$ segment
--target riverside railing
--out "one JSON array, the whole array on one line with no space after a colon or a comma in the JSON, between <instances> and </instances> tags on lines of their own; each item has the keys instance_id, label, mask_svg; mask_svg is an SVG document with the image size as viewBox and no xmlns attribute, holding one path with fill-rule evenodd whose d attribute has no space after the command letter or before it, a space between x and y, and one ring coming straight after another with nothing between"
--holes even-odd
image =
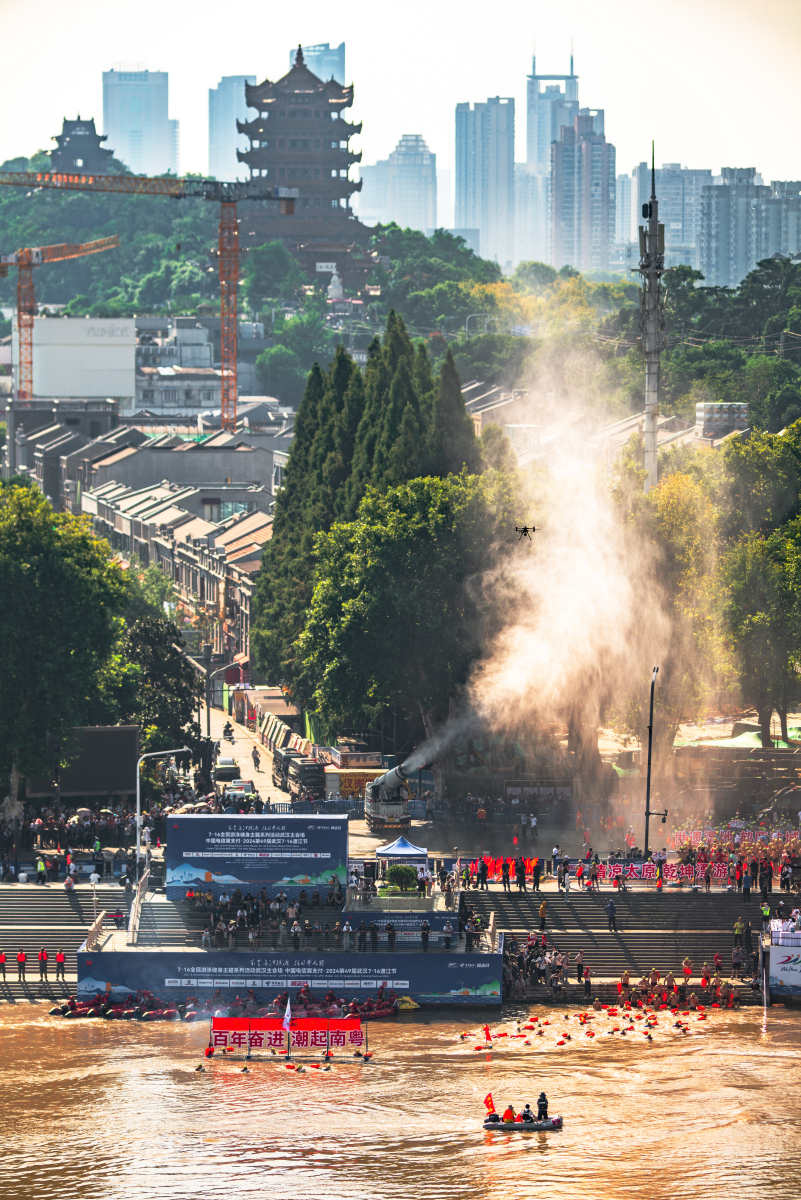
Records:
<instances>
[{"instance_id":1,"label":"riverside railing","mask_svg":"<svg viewBox=\"0 0 801 1200\"><path fill-rule=\"evenodd\" d=\"M98 938L104 927L104 921L107 914L106 910L102 910L96 917L92 924L89 928L83 949L88 951L93 950L96 946Z\"/></svg>"},{"instance_id":2,"label":"riverside railing","mask_svg":"<svg viewBox=\"0 0 801 1200\"><path fill-rule=\"evenodd\" d=\"M135 944L138 938L139 923L142 899L146 893L150 877L150 868L147 868L143 874L138 884L131 908L128 927L128 931L127 944L131 945Z\"/></svg>"}]
</instances>

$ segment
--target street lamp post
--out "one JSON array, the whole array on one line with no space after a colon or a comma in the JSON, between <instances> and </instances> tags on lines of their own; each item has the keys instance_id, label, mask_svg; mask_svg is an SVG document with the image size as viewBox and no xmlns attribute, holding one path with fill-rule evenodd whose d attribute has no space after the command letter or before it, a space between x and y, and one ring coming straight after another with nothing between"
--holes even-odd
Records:
<instances>
[{"instance_id":1,"label":"street lamp post","mask_svg":"<svg viewBox=\"0 0 801 1200\"><path fill-rule=\"evenodd\" d=\"M645 831L644 858L647 860L649 856L649 818L653 815L658 815L662 817L662 824L666 822L667 811L651 813L650 806L651 770L652 762L652 743L655 683L659 668L655 667L653 671L650 692L650 710L648 730L648 748L646 794Z\"/></svg>"},{"instance_id":2,"label":"street lamp post","mask_svg":"<svg viewBox=\"0 0 801 1200\"><path fill-rule=\"evenodd\" d=\"M190 747L185 746L181 748L160 752L151 752L140 756L137 763L136 782L136 804L137 808L136 827L137 850L136 854L137 870L137 880L139 877L139 863L141 855L141 826L142 822L141 813L141 779L140 770L142 762L147 758L156 757L170 757L179 753L188 752Z\"/></svg>"}]
</instances>

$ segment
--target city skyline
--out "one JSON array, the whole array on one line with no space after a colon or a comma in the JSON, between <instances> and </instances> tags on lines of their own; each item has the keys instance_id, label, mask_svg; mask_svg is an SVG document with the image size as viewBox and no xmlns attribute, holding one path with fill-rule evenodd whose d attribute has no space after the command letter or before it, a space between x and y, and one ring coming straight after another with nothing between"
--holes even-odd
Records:
<instances>
[{"instance_id":1,"label":"city skyline","mask_svg":"<svg viewBox=\"0 0 801 1200\"><path fill-rule=\"evenodd\" d=\"M766 180L801 177L801 149L787 140L778 123L766 123L752 100L760 78L780 79L790 111L801 99L801 84L791 66L801 46L801 11L787 0L766 0L757 14L744 2L672 0L660 9L659 26L624 0L609 0L602 10L582 0L571 6L569 17L509 0L475 38L480 6L468 2L460 26L413 0L392 28L393 54L376 53L376 26L362 0L357 0L346 17L332 21L330 8L311 0L298 18L270 13L247 0L238 12L252 33L247 49L209 39L207 20L187 24L182 6L166 11L145 0L137 26L119 24L94 0L80 0L68 11L46 0L37 7L37 23L44 19L52 35L38 56L35 76L13 55L6 65L6 81L16 104L7 107L0 135L0 160L52 147L63 117L85 116L102 123L102 74L120 60L133 59L170 75L170 114L181 124L181 171L208 171L208 92L223 76L248 74L275 79L286 73L287 52L294 44L347 43L347 82L356 85L353 119L365 121L359 145L367 164L388 157L404 132L419 132L444 170L454 170L453 111L456 103L498 94L513 97L522 116L535 39L538 71L557 75L568 71L571 37L583 94L605 109L607 134L617 148L619 169L641 162L654 138L660 160L718 172L723 165L755 165ZM659 33L663 61L677 87L654 89L645 104L635 67L639 54ZM7 45L22 44L33 28L29 10L18 0L7 0L0 12L0 29ZM711 162L709 129L700 100L727 118L716 124ZM517 120L515 161L526 160L526 124ZM59 78L58 100L38 83L45 71ZM158 20L162 34L157 51L152 50L149 15ZM425 16L426 38L419 39L419 20ZM65 57L75 70L63 72Z\"/></svg>"}]
</instances>

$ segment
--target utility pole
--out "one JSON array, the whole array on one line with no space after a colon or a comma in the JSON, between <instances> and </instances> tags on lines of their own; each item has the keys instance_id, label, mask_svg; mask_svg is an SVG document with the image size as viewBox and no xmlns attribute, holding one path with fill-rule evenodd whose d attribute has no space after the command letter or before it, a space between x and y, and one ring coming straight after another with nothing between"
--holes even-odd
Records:
<instances>
[{"instance_id":1,"label":"utility pole","mask_svg":"<svg viewBox=\"0 0 801 1200\"><path fill-rule=\"evenodd\" d=\"M640 321L640 343L646 364L644 443L645 493L657 486L657 419L659 415L659 378L660 356L664 343L664 302L661 285L661 278L664 272L664 225L658 222L658 203L655 190L654 146L652 142L652 177L651 200L642 205L642 217L646 223L639 227L640 262L637 268L642 277Z\"/></svg>"}]
</instances>

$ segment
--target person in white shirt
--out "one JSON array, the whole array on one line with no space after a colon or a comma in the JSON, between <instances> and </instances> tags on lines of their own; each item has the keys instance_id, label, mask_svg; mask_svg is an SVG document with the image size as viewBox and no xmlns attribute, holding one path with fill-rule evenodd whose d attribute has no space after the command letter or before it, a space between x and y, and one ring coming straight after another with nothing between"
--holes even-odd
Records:
<instances>
[{"instance_id":1,"label":"person in white shirt","mask_svg":"<svg viewBox=\"0 0 801 1200\"><path fill-rule=\"evenodd\" d=\"M100 882L100 878L99 874L95 871L93 871L90 876L90 882L92 885L96 885Z\"/></svg>"},{"instance_id":2,"label":"person in white shirt","mask_svg":"<svg viewBox=\"0 0 801 1200\"><path fill-rule=\"evenodd\" d=\"M347 918L342 928L342 940L343 950L348 951L350 947L350 937L352 932L352 928Z\"/></svg>"},{"instance_id":3,"label":"person in white shirt","mask_svg":"<svg viewBox=\"0 0 801 1200\"><path fill-rule=\"evenodd\" d=\"M530 835L533 840L538 840L538 821L536 816L532 814L530 818Z\"/></svg>"}]
</instances>

